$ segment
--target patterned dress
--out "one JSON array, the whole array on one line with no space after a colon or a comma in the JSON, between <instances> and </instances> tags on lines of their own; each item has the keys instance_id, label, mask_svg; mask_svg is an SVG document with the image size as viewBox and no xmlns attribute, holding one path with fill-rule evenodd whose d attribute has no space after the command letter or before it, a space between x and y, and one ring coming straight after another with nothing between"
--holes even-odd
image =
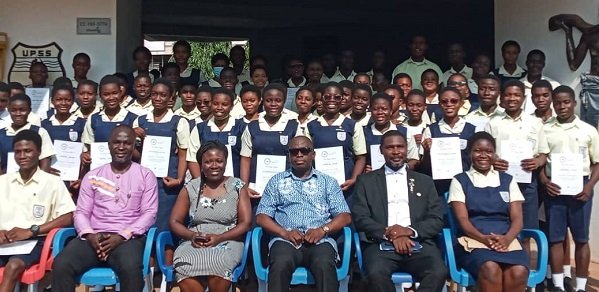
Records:
<instances>
[{"instance_id":1,"label":"patterned dress","mask_svg":"<svg viewBox=\"0 0 599 292\"><path fill-rule=\"evenodd\" d=\"M230 281L232 280L232 272L241 262L244 246L243 241L224 241L213 247L201 248L192 247L191 241L185 240L180 243L174 254L174 267L177 281L179 282L187 278L202 276L218 276ZM190 201L190 224L188 228L196 232L216 234L221 234L235 227L237 223L237 208L239 196L239 190L243 187L243 183L239 178L228 177L225 183L226 193L218 198L214 199L205 197L200 195L200 188L201 182L199 178L194 179L186 186Z\"/></svg>"}]
</instances>

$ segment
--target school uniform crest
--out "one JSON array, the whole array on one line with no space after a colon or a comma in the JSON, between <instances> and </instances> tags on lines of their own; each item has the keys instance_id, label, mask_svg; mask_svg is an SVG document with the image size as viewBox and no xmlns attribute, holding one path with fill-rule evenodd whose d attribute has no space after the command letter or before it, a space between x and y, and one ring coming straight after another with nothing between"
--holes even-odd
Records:
<instances>
[{"instance_id":1,"label":"school uniform crest","mask_svg":"<svg viewBox=\"0 0 599 292\"><path fill-rule=\"evenodd\" d=\"M228 136L228 145L234 146L235 144L236 146L237 141L237 137L235 136Z\"/></svg>"},{"instance_id":2,"label":"school uniform crest","mask_svg":"<svg viewBox=\"0 0 599 292\"><path fill-rule=\"evenodd\" d=\"M70 129L69 134L69 139L73 142L77 141L78 137L78 132L77 132L72 129Z\"/></svg>"},{"instance_id":3,"label":"school uniform crest","mask_svg":"<svg viewBox=\"0 0 599 292\"><path fill-rule=\"evenodd\" d=\"M28 45L18 42L12 49L13 57L13 61L8 74L8 82L19 82L24 85L28 85L32 82L29 78L29 70L30 66L33 61L43 62L48 69L48 80L51 81L59 77L66 76L66 72L61 59L63 49L55 42L39 46Z\"/></svg>"},{"instance_id":4,"label":"school uniform crest","mask_svg":"<svg viewBox=\"0 0 599 292\"><path fill-rule=\"evenodd\" d=\"M346 132L338 132L336 133L337 135L337 139L340 141L345 141L346 139Z\"/></svg>"},{"instance_id":5,"label":"school uniform crest","mask_svg":"<svg viewBox=\"0 0 599 292\"><path fill-rule=\"evenodd\" d=\"M39 205L34 205L33 208L33 214L34 218L42 218L45 212L45 206Z\"/></svg>"},{"instance_id":6,"label":"school uniform crest","mask_svg":"<svg viewBox=\"0 0 599 292\"><path fill-rule=\"evenodd\" d=\"M504 202L509 203L510 199L510 196L509 192L504 191L500 191L499 193L501 197Z\"/></svg>"},{"instance_id":7,"label":"school uniform crest","mask_svg":"<svg viewBox=\"0 0 599 292\"><path fill-rule=\"evenodd\" d=\"M280 135L280 141L281 145L287 145L288 143L288 136L284 135Z\"/></svg>"}]
</instances>

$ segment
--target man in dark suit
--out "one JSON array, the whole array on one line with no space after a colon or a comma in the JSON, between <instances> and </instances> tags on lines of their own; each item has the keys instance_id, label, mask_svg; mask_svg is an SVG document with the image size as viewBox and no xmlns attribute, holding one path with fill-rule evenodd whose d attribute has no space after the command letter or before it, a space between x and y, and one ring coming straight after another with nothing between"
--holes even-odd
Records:
<instances>
[{"instance_id":1,"label":"man in dark suit","mask_svg":"<svg viewBox=\"0 0 599 292\"><path fill-rule=\"evenodd\" d=\"M394 129L382 135L380 149L385 159L385 164L382 168L358 177L353 196L352 215L355 226L363 241L363 255L369 291L396 291L390 277L393 272L405 272L411 274L420 285L417 291L426 291L437 292L442 290L447 274L447 269L439 251L435 244L435 238L443 226L442 200L438 196L432 179L425 175L409 170L406 163L407 147L406 137ZM417 251L419 245L423 246Z\"/></svg>"}]
</instances>

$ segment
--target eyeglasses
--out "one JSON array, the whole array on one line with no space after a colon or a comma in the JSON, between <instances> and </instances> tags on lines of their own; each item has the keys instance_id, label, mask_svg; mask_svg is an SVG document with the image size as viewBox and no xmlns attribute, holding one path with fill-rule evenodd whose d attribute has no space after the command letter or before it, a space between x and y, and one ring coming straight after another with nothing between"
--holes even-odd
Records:
<instances>
[{"instance_id":1,"label":"eyeglasses","mask_svg":"<svg viewBox=\"0 0 599 292\"><path fill-rule=\"evenodd\" d=\"M303 155L307 155L313 151L313 149L309 147L303 147L299 148L290 148L289 151L290 155L295 156L299 154L300 153Z\"/></svg>"},{"instance_id":2,"label":"eyeglasses","mask_svg":"<svg viewBox=\"0 0 599 292\"><path fill-rule=\"evenodd\" d=\"M339 101L343 98L342 97L341 95L333 95L327 94L322 96L323 100L327 101L336 100L334 101Z\"/></svg>"},{"instance_id":3,"label":"eyeglasses","mask_svg":"<svg viewBox=\"0 0 599 292\"><path fill-rule=\"evenodd\" d=\"M439 101L441 102L440 103L444 105L453 104L458 104L460 101L460 99L453 99L445 100L447 99L443 99Z\"/></svg>"},{"instance_id":4,"label":"eyeglasses","mask_svg":"<svg viewBox=\"0 0 599 292\"><path fill-rule=\"evenodd\" d=\"M467 85L467 82L465 81L461 81L457 82L448 82L448 86L453 87L458 87Z\"/></svg>"}]
</instances>

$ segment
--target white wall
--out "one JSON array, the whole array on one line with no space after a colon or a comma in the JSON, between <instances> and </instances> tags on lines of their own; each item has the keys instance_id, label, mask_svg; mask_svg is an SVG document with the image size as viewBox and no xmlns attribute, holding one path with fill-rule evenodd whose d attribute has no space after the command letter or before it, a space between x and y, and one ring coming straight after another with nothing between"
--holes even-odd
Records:
<instances>
[{"instance_id":1,"label":"white wall","mask_svg":"<svg viewBox=\"0 0 599 292\"><path fill-rule=\"evenodd\" d=\"M590 70L590 57L588 56L576 72L570 71L566 58L566 48L565 33L560 30L551 32L548 28L548 21L551 16L558 14L576 14L580 16L587 22L593 24L599 24L599 0L528 0L524 1L518 0L495 0L495 42L496 54L495 58L496 64L502 64L500 48L504 41L511 39L518 41L522 47L522 51L519 60L520 65L524 67L526 55L531 49L540 49L545 52L547 58L544 74L549 77L574 88L579 92L580 88L580 74ZM595 228L599 225L599 187L595 187L594 210L592 215L591 232L591 252L593 261L599 262L599 229ZM577 44L581 34L576 32L573 38Z\"/></svg>"},{"instance_id":2,"label":"white wall","mask_svg":"<svg viewBox=\"0 0 599 292\"><path fill-rule=\"evenodd\" d=\"M55 42L63 49L62 60L68 77L73 77L72 58L77 52L84 52L90 55L92 64L87 78L97 81L104 75L114 73L116 69L116 0L55 0L51 1L35 0L23 0L19 1L7 0L0 0L0 31L7 33L9 38L8 52L6 58L6 65L4 69L6 80L13 57L10 49L19 42L30 45L43 45L48 43ZM76 17L105 18L111 18L111 35L76 35ZM49 84L54 80L48 80Z\"/></svg>"}]
</instances>

